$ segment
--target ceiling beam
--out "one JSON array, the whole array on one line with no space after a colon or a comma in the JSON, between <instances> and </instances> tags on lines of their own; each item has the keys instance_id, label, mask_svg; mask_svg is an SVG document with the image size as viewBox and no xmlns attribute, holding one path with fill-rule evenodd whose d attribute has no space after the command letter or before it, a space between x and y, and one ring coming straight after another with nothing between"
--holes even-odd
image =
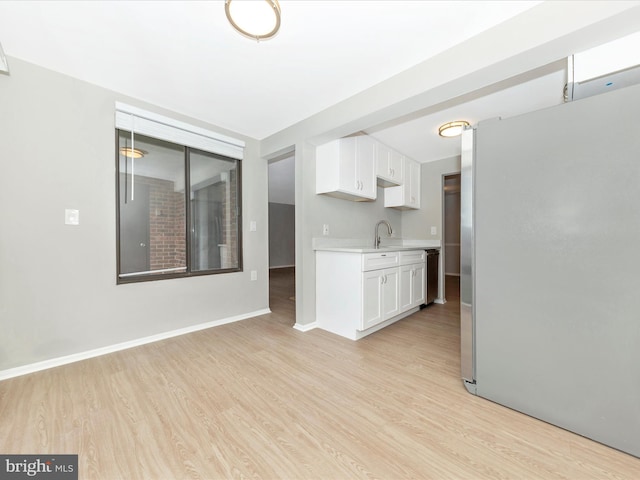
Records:
<instances>
[{"instance_id":1,"label":"ceiling beam","mask_svg":"<svg viewBox=\"0 0 640 480\"><path fill-rule=\"evenodd\" d=\"M289 148L297 142L303 141L318 144L422 111L427 111L458 98L557 61L569 55L635 32L640 24L640 1L547 1L428 60L316 114L261 141L261 155L267 157Z\"/></svg>"}]
</instances>

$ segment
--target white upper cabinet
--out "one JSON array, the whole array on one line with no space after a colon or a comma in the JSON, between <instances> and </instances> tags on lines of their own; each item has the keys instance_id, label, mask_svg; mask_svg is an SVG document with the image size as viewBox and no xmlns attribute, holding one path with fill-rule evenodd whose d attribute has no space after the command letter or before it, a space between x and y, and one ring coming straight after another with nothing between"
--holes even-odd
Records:
<instances>
[{"instance_id":1,"label":"white upper cabinet","mask_svg":"<svg viewBox=\"0 0 640 480\"><path fill-rule=\"evenodd\" d=\"M403 181L402 185L395 187L389 187L384 190L384 203L385 207L391 207L401 209L419 209L421 204L420 200L421 182L421 172L420 163L408 158L403 157Z\"/></svg>"},{"instance_id":2,"label":"white upper cabinet","mask_svg":"<svg viewBox=\"0 0 640 480\"><path fill-rule=\"evenodd\" d=\"M371 201L377 199L377 185L384 187L384 206L402 209L419 209L421 184L419 163L404 156L369 136L363 134L343 138L318 146L316 152L316 193L329 195L339 198L356 201Z\"/></svg>"},{"instance_id":3,"label":"white upper cabinet","mask_svg":"<svg viewBox=\"0 0 640 480\"><path fill-rule=\"evenodd\" d=\"M340 198L358 201L368 201L376 199L375 142L369 136L359 135L336 140L317 147L316 156L316 194L326 194Z\"/></svg>"},{"instance_id":4,"label":"white upper cabinet","mask_svg":"<svg viewBox=\"0 0 640 480\"><path fill-rule=\"evenodd\" d=\"M375 142L376 150L376 172L378 185L385 187L396 186L401 185L403 180L403 168L402 155L379 142Z\"/></svg>"}]
</instances>

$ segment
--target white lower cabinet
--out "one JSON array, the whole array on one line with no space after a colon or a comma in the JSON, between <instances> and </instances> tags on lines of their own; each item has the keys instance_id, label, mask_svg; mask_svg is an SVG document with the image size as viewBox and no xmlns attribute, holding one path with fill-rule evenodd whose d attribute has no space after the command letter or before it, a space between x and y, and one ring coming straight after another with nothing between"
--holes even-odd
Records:
<instances>
[{"instance_id":1,"label":"white lower cabinet","mask_svg":"<svg viewBox=\"0 0 640 480\"><path fill-rule=\"evenodd\" d=\"M425 302L425 263L406 265L400 267L400 309L409 309L421 305Z\"/></svg>"},{"instance_id":2,"label":"white lower cabinet","mask_svg":"<svg viewBox=\"0 0 640 480\"><path fill-rule=\"evenodd\" d=\"M316 251L316 322L320 328L356 340L376 331L418 310L418 306L424 302L424 251L405 251L399 252L386 250L378 253L359 253L324 251Z\"/></svg>"},{"instance_id":3,"label":"white lower cabinet","mask_svg":"<svg viewBox=\"0 0 640 480\"><path fill-rule=\"evenodd\" d=\"M399 296L399 271L397 267L388 269L363 272L362 277L362 314L359 330L365 330L400 313Z\"/></svg>"}]
</instances>

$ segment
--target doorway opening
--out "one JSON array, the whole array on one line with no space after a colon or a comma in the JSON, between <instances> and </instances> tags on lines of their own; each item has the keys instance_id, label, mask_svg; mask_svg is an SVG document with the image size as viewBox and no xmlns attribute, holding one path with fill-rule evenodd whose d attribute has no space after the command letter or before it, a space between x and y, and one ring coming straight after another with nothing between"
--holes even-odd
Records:
<instances>
[{"instance_id":1,"label":"doorway opening","mask_svg":"<svg viewBox=\"0 0 640 480\"><path fill-rule=\"evenodd\" d=\"M443 249L444 257L443 261L444 275L444 289L445 297L449 301L459 301L460 295L460 220L461 204L460 195L461 177L460 173L443 175L443 216L444 220L443 237Z\"/></svg>"},{"instance_id":2,"label":"doorway opening","mask_svg":"<svg viewBox=\"0 0 640 480\"><path fill-rule=\"evenodd\" d=\"M269 303L272 311L282 310L292 312L295 319L295 156L293 152L285 156L277 158L269 162L268 169L268 175L269 255Z\"/></svg>"}]
</instances>

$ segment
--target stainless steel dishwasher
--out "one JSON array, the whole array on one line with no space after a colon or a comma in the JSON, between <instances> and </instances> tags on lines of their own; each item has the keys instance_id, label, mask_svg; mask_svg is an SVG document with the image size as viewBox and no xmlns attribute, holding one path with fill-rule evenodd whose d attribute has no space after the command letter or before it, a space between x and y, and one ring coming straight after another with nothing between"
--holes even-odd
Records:
<instances>
[{"instance_id":1,"label":"stainless steel dishwasher","mask_svg":"<svg viewBox=\"0 0 640 480\"><path fill-rule=\"evenodd\" d=\"M426 252L426 262L425 281L426 285L425 300L426 305L433 303L438 294L438 275L439 253L439 249L428 249Z\"/></svg>"}]
</instances>

